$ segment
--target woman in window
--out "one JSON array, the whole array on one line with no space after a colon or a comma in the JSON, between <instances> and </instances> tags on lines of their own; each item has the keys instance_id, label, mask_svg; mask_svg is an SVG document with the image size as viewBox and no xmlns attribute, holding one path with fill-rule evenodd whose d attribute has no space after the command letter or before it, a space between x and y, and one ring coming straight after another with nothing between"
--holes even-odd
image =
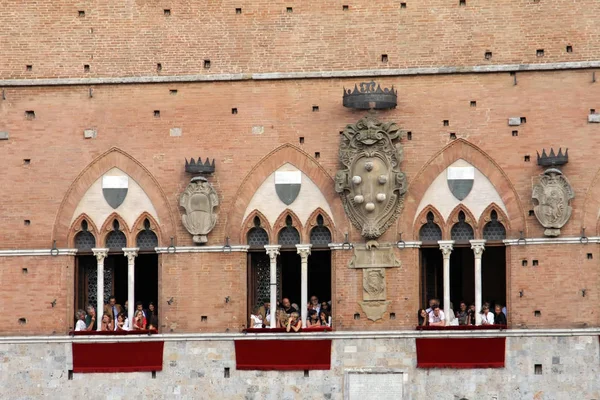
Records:
<instances>
[{"instance_id":1,"label":"woman in window","mask_svg":"<svg viewBox=\"0 0 600 400\"><path fill-rule=\"evenodd\" d=\"M151 324L155 330L158 325L157 309L153 303L154 302L150 302L148 306L147 314L146 319L149 327Z\"/></svg>"},{"instance_id":2,"label":"woman in window","mask_svg":"<svg viewBox=\"0 0 600 400\"><path fill-rule=\"evenodd\" d=\"M263 321L262 316L259 312L259 307L255 306L251 315L251 328L258 329L262 328L263 326Z\"/></svg>"},{"instance_id":3,"label":"woman in window","mask_svg":"<svg viewBox=\"0 0 600 400\"><path fill-rule=\"evenodd\" d=\"M102 318L101 325L101 330L104 331L114 331L113 322L108 314L104 314Z\"/></svg>"},{"instance_id":4,"label":"woman in window","mask_svg":"<svg viewBox=\"0 0 600 400\"><path fill-rule=\"evenodd\" d=\"M429 324L429 316L425 309L420 309L418 312L418 326L428 326Z\"/></svg>"},{"instance_id":5,"label":"woman in window","mask_svg":"<svg viewBox=\"0 0 600 400\"><path fill-rule=\"evenodd\" d=\"M132 326L133 326L133 330L145 330L146 328L146 320L141 310L137 310L135 314L134 320Z\"/></svg>"},{"instance_id":6,"label":"woman in window","mask_svg":"<svg viewBox=\"0 0 600 400\"><path fill-rule=\"evenodd\" d=\"M319 314L320 325L322 326L331 327L331 319L332 319L328 311L321 309L320 313Z\"/></svg>"},{"instance_id":7,"label":"woman in window","mask_svg":"<svg viewBox=\"0 0 600 400\"><path fill-rule=\"evenodd\" d=\"M86 321L85 323L86 314L84 310L81 309L76 312L76 316L77 322L76 321L75 331L85 331L87 330Z\"/></svg>"},{"instance_id":8,"label":"woman in window","mask_svg":"<svg viewBox=\"0 0 600 400\"><path fill-rule=\"evenodd\" d=\"M125 331L129 330L128 323L128 318L127 318L125 313L121 312L123 313L118 314L117 318L117 322L115 327L115 331Z\"/></svg>"},{"instance_id":9,"label":"woman in window","mask_svg":"<svg viewBox=\"0 0 600 400\"><path fill-rule=\"evenodd\" d=\"M490 312L489 311L489 305L485 304L483 305L481 312L481 319L482 325L493 325L494 323L494 314Z\"/></svg>"},{"instance_id":10,"label":"woman in window","mask_svg":"<svg viewBox=\"0 0 600 400\"><path fill-rule=\"evenodd\" d=\"M316 310L312 309L310 309L308 314L307 327L314 327L321 326L319 315Z\"/></svg>"},{"instance_id":11,"label":"woman in window","mask_svg":"<svg viewBox=\"0 0 600 400\"><path fill-rule=\"evenodd\" d=\"M295 332L297 332L301 329L302 323L297 312L292 312L288 320L288 323L286 327L286 331L289 332L292 330Z\"/></svg>"}]
</instances>

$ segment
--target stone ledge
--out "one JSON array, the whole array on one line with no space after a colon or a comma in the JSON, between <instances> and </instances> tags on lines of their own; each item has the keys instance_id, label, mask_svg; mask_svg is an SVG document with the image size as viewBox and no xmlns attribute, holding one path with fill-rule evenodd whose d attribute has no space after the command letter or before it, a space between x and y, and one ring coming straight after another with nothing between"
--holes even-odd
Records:
<instances>
[{"instance_id":1,"label":"stone ledge","mask_svg":"<svg viewBox=\"0 0 600 400\"><path fill-rule=\"evenodd\" d=\"M190 246L174 247L174 249L169 247L158 247L154 250L159 254L166 254L189 253L215 253L244 252L248 252L249 246L247 245L231 245L231 250L225 251L223 246Z\"/></svg>"},{"instance_id":2,"label":"stone ledge","mask_svg":"<svg viewBox=\"0 0 600 400\"><path fill-rule=\"evenodd\" d=\"M303 340L326 339L338 340L345 339L405 339L428 338L471 338L494 337L557 337L600 336L600 328L583 328L581 329L516 329L500 330L452 331L418 331L414 330L400 331L349 331L289 333L259 334L230 333L182 334L166 334L125 336L44 336L0 337L0 344L25 344L48 343L95 343L118 342L159 341L175 342L198 341L266 340Z\"/></svg>"},{"instance_id":3,"label":"stone ledge","mask_svg":"<svg viewBox=\"0 0 600 400\"><path fill-rule=\"evenodd\" d=\"M14 250L0 250L0 257L9 256L54 256L51 249L18 249ZM77 249L56 249L59 253L55 256L73 256L77 254Z\"/></svg>"},{"instance_id":4,"label":"stone ledge","mask_svg":"<svg viewBox=\"0 0 600 400\"><path fill-rule=\"evenodd\" d=\"M236 74L219 74L166 76L114 77L100 78L53 78L31 79L10 79L0 80L0 86L7 87L50 86L121 84L205 82L228 81L261 80L317 79L374 77L379 76L404 76L450 74L488 73L561 70L599 68L600 61L581 61L539 64L510 64L457 67L452 66L394 69L375 69L343 71L289 72L280 72Z\"/></svg>"}]
</instances>

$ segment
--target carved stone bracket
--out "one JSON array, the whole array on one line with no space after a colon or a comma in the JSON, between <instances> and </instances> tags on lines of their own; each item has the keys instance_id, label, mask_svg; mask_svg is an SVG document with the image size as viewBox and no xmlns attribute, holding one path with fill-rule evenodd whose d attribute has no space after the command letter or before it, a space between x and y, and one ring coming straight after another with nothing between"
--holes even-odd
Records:
<instances>
[{"instance_id":1,"label":"carved stone bracket","mask_svg":"<svg viewBox=\"0 0 600 400\"><path fill-rule=\"evenodd\" d=\"M203 244L207 242L207 234L215 227L217 220L217 215L214 209L219 203L218 195L212 185L204 177L194 177L181 195L180 202L180 206L185 209L185 213L182 217L183 224L190 234L192 234L194 243L199 244Z\"/></svg>"},{"instance_id":2,"label":"carved stone bracket","mask_svg":"<svg viewBox=\"0 0 600 400\"><path fill-rule=\"evenodd\" d=\"M356 245L354 247L354 255L349 264L349 268L382 268L401 267L401 262L396 257L394 253L394 248L391 246L382 246L378 248L374 248L368 249L366 246Z\"/></svg>"},{"instance_id":3,"label":"carved stone bracket","mask_svg":"<svg viewBox=\"0 0 600 400\"><path fill-rule=\"evenodd\" d=\"M555 168L550 168L538 177L533 186L532 198L535 204L534 209L535 216L545 229L544 235L554 237L560 235L560 230L570 218L572 212L572 208L569 203L574 197L574 192L567 178L563 175L561 171Z\"/></svg>"},{"instance_id":4,"label":"carved stone bracket","mask_svg":"<svg viewBox=\"0 0 600 400\"><path fill-rule=\"evenodd\" d=\"M400 143L393 143L402 137L400 129L394 122L383 123L372 116L368 116L361 119L355 124L347 126L342 133L342 139L339 151L339 158L344 167L336 173L335 182L335 190L341 195L346 213L354 226L361 231L362 236L371 240L375 240L385 232L397 218L403 203L403 197L407 187L406 176L400 169L400 164L403 158L403 151Z\"/></svg>"},{"instance_id":5,"label":"carved stone bracket","mask_svg":"<svg viewBox=\"0 0 600 400\"><path fill-rule=\"evenodd\" d=\"M368 302L364 301L358 303L369 320L376 321L382 319L383 315L387 310L387 308L391 301L378 301Z\"/></svg>"}]
</instances>

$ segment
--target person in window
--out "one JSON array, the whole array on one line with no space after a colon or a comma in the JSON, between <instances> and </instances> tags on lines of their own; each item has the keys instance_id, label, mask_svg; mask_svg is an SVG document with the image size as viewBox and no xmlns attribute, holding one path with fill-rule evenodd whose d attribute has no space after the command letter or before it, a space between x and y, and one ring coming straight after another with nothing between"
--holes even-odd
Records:
<instances>
[{"instance_id":1,"label":"person in window","mask_svg":"<svg viewBox=\"0 0 600 400\"><path fill-rule=\"evenodd\" d=\"M433 310L433 306L437 304L439 307L440 302L439 299L438 299L433 298L429 300L429 306L426 310L426 311L429 315L432 311Z\"/></svg>"},{"instance_id":2,"label":"person in window","mask_svg":"<svg viewBox=\"0 0 600 400\"><path fill-rule=\"evenodd\" d=\"M85 331L87 330L87 326L85 321L86 317L86 314L84 310L81 309L77 311L75 317L76 315L77 323L76 321L75 331Z\"/></svg>"},{"instance_id":3,"label":"person in window","mask_svg":"<svg viewBox=\"0 0 600 400\"><path fill-rule=\"evenodd\" d=\"M449 315L446 316L446 325L449 326L454 326L458 325L458 321L455 316L455 314L453 308L453 304L454 303L450 302L450 306Z\"/></svg>"},{"instance_id":4,"label":"person in window","mask_svg":"<svg viewBox=\"0 0 600 400\"><path fill-rule=\"evenodd\" d=\"M251 328L257 328L259 329L263 327L263 321L262 316L259 311L259 306L255 306L253 311L251 315Z\"/></svg>"},{"instance_id":5,"label":"person in window","mask_svg":"<svg viewBox=\"0 0 600 400\"><path fill-rule=\"evenodd\" d=\"M431 313L429 313L429 325L432 326L445 326L446 321L445 320L445 316L443 312L437 304L434 304Z\"/></svg>"},{"instance_id":6,"label":"person in window","mask_svg":"<svg viewBox=\"0 0 600 400\"><path fill-rule=\"evenodd\" d=\"M424 309L420 309L418 312L418 326L428 326L429 324L429 316L426 310Z\"/></svg>"},{"instance_id":7,"label":"person in window","mask_svg":"<svg viewBox=\"0 0 600 400\"><path fill-rule=\"evenodd\" d=\"M291 314L287 314L283 308L282 308L278 310L276 317L277 318L276 325L277 326L281 328L286 328Z\"/></svg>"},{"instance_id":8,"label":"person in window","mask_svg":"<svg viewBox=\"0 0 600 400\"><path fill-rule=\"evenodd\" d=\"M301 328L302 324L302 321L300 320L298 312L292 312L288 320L288 323L286 327L286 331L289 332L292 330L297 333Z\"/></svg>"},{"instance_id":9,"label":"person in window","mask_svg":"<svg viewBox=\"0 0 600 400\"><path fill-rule=\"evenodd\" d=\"M143 316L147 321L148 317L147 319L148 313L148 311L143 308L143 304L141 301L137 301L139 302L136 302L136 313L139 311L141 311Z\"/></svg>"},{"instance_id":10,"label":"person in window","mask_svg":"<svg viewBox=\"0 0 600 400\"><path fill-rule=\"evenodd\" d=\"M144 330L146 329L146 325L147 323L142 311L138 309L135 313L133 324L132 323L133 330Z\"/></svg>"},{"instance_id":11,"label":"person in window","mask_svg":"<svg viewBox=\"0 0 600 400\"><path fill-rule=\"evenodd\" d=\"M316 310L312 309L308 311L307 327L314 327L321 326L319 315Z\"/></svg>"},{"instance_id":12,"label":"person in window","mask_svg":"<svg viewBox=\"0 0 600 400\"><path fill-rule=\"evenodd\" d=\"M101 321L101 331L113 331L114 329L114 325L110 315L108 314L104 314Z\"/></svg>"},{"instance_id":13,"label":"person in window","mask_svg":"<svg viewBox=\"0 0 600 400\"><path fill-rule=\"evenodd\" d=\"M505 315L502 310L502 306L500 304L496 304L495 306L494 323L497 325L507 325L507 320Z\"/></svg>"},{"instance_id":14,"label":"person in window","mask_svg":"<svg viewBox=\"0 0 600 400\"><path fill-rule=\"evenodd\" d=\"M150 302L148 307L146 321L147 319L148 325L148 326L152 325L155 330L158 325L158 321L157 310L153 302Z\"/></svg>"},{"instance_id":15,"label":"person in window","mask_svg":"<svg viewBox=\"0 0 600 400\"><path fill-rule=\"evenodd\" d=\"M481 313L481 319L482 325L493 325L494 323L494 314L489 311L489 305L485 304L482 308Z\"/></svg>"},{"instance_id":16,"label":"person in window","mask_svg":"<svg viewBox=\"0 0 600 400\"><path fill-rule=\"evenodd\" d=\"M262 319L264 327L270 327L270 304L269 302L265 302L262 306L259 307L258 312Z\"/></svg>"},{"instance_id":17,"label":"person in window","mask_svg":"<svg viewBox=\"0 0 600 400\"><path fill-rule=\"evenodd\" d=\"M319 316L320 325L322 326L331 327L332 318L328 311L321 309Z\"/></svg>"},{"instance_id":18,"label":"person in window","mask_svg":"<svg viewBox=\"0 0 600 400\"><path fill-rule=\"evenodd\" d=\"M320 311L323 311L330 312L330 310L329 303L327 302L322 302L321 305Z\"/></svg>"},{"instance_id":19,"label":"person in window","mask_svg":"<svg viewBox=\"0 0 600 400\"><path fill-rule=\"evenodd\" d=\"M318 297L312 295L308 304L308 309L309 311L312 310L316 311L318 317L318 312L319 314L321 307L321 303L320 305Z\"/></svg>"},{"instance_id":20,"label":"person in window","mask_svg":"<svg viewBox=\"0 0 600 400\"><path fill-rule=\"evenodd\" d=\"M467 307L465 302L461 302L460 304L460 308L456 315L458 322L459 325L467 325L468 316L468 312Z\"/></svg>"},{"instance_id":21,"label":"person in window","mask_svg":"<svg viewBox=\"0 0 600 400\"><path fill-rule=\"evenodd\" d=\"M287 298L283 298L282 301L282 307L281 307L285 312L286 314L291 315L291 313L295 311L295 309L293 309L289 299Z\"/></svg>"},{"instance_id":22,"label":"person in window","mask_svg":"<svg viewBox=\"0 0 600 400\"><path fill-rule=\"evenodd\" d=\"M113 322L116 324L117 317L118 315L122 310L121 305L120 305L116 303L116 299L114 296L110 296L109 299L109 303L104 306L104 314L108 314Z\"/></svg>"},{"instance_id":23,"label":"person in window","mask_svg":"<svg viewBox=\"0 0 600 400\"><path fill-rule=\"evenodd\" d=\"M467 313L468 314L467 321L467 325L474 325L476 324L475 311L475 305L473 304L471 304Z\"/></svg>"},{"instance_id":24,"label":"person in window","mask_svg":"<svg viewBox=\"0 0 600 400\"><path fill-rule=\"evenodd\" d=\"M87 313L85 321L86 325L86 330L88 331L97 330L96 316L96 312L94 307L90 305L88 305L87 309Z\"/></svg>"},{"instance_id":25,"label":"person in window","mask_svg":"<svg viewBox=\"0 0 600 400\"><path fill-rule=\"evenodd\" d=\"M125 331L129 330L128 318L127 318L126 314L122 312L123 313L118 314L117 318L117 322L115 327L115 331Z\"/></svg>"}]
</instances>

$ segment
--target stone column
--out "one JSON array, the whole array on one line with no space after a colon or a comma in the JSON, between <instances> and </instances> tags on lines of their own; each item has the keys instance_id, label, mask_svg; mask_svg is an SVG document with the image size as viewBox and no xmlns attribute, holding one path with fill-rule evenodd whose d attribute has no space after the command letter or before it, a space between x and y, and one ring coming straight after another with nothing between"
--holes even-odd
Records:
<instances>
[{"instance_id":1,"label":"stone column","mask_svg":"<svg viewBox=\"0 0 600 400\"><path fill-rule=\"evenodd\" d=\"M297 252L301 257L301 311L302 327L306 329L306 324L308 313L307 307L308 301L308 272L307 267L308 257L311 253L312 244L300 244L296 246Z\"/></svg>"},{"instance_id":2,"label":"stone column","mask_svg":"<svg viewBox=\"0 0 600 400\"><path fill-rule=\"evenodd\" d=\"M476 325L481 325L481 315L480 313L482 305L482 256L484 249L485 240L470 240L472 251L473 249L475 260L475 267L474 265L475 275L474 279L475 281L475 291Z\"/></svg>"},{"instance_id":3,"label":"stone column","mask_svg":"<svg viewBox=\"0 0 600 400\"><path fill-rule=\"evenodd\" d=\"M266 252L269 256L270 260L270 311L271 317L270 324L270 328L276 328L277 310L277 257L279 254L280 245L265 245Z\"/></svg>"},{"instance_id":4,"label":"stone column","mask_svg":"<svg viewBox=\"0 0 600 400\"><path fill-rule=\"evenodd\" d=\"M104 302L104 260L108 254L108 248L93 248L92 250L97 259L97 295L96 316L97 330L100 331L103 314Z\"/></svg>"},{"instance_id":5,"label":"stone column","mask_svg":"<svg viewBox=\"0 0 600 400\"><path fill-rule=\"evenodd\" d=\"M128 294L127 298L128 304L128 312L129 328L131 329L133 325L133 320L135 308L135 300L134 296L135 284L135 258L138 254L139 248L123 248L124 254L127 258L128 262Z\"/></svg>"},{"instance_id":6,"label":"stone column","mask_svg":"<svg viewBox=\"0 0 600 400\"><path fill-rule=\"evenodd\" d=\"M443 288L444 296L443 300L444 306L444 311L446 322L450 311L450 258L453 247L454 241L438 241L439 246L443 256L443 282L444 290Z\"/></svg>"}]
</instances>

